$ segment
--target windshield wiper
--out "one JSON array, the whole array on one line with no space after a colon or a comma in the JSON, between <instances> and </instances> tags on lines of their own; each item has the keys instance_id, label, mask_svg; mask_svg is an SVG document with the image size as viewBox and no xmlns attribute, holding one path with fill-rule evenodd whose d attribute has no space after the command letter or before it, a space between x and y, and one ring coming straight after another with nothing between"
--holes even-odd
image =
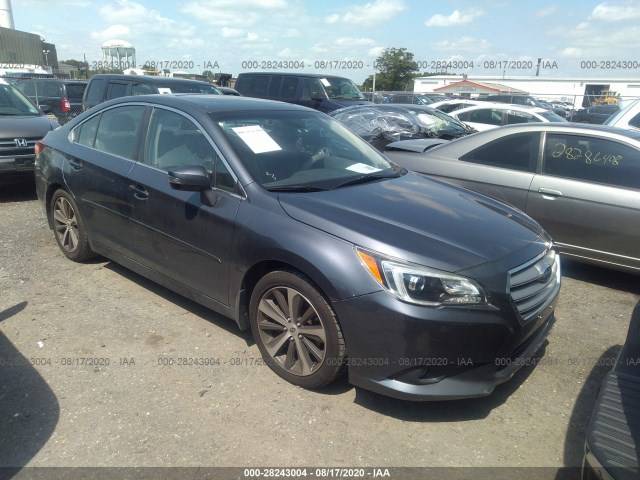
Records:
<instances>
[{"instance_id":1,"label":"windshield wiper","mask_svg":"<svg viewBox=\"0 0 640 480\"><path fill-rule=\"evenodd\" d=\"M394 178L401 176L401 173L394 173L392 174L365 174L334 185L331 187L332 189L359 184L361 184L383 179Z\"/></svg>"},{"instance_id":2,"label":"windshield wiper","mask_svg":"<svg viewBox=\"0 0 640 480\"><path fill-rule=\"evenodd\" d=\"M316 186L306 185L279 185L281 186L266 187L268 191L283 192L310 192L325 191L329 189L325 188Z\"/></svg>"}]
</instances>

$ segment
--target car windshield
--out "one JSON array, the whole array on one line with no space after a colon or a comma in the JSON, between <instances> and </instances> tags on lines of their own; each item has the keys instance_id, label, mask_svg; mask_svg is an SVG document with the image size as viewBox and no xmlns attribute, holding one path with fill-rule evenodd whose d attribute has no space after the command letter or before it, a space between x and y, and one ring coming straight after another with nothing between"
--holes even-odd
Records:
<instances>
[{"instance_id":1,"label":"car windshield","mask_svg":"<svg viewBox=\"0 0 640 480\"><path fill-rule=\"evenodd\" d=\"M36 106L26 97L20 92L12 86L0 84L0 115L7 116L38 116L40 113Z\"/></svg>"},{"instance_id":2,"label":"car windshield","mask_svg":"<svg viewBox=\"0 0 640 480\"><path fill-rule=\"evenodd\" d=\"M442 131L457 130L461 133L468 131L468 128L458 120L446 114L435 109L428 110L420 110L413 108L408 109L417 117L420 123L429 129L436 132Z\"/></svg>"},{"instance_id":3,"label":"car windshield","mask_svg":"<svg viewBox=\"0 0 640 480\"><path fill-rule=\"evenodd\" d=\"M403 175L403 170L390 163L378 152L338 122L321 113L310 111L278 111L234 112L212 115L239 158L256 182L271 191L300 191L323 190Z\"/></svg>"},{"instance_id":4,"label":"car windshield","mask_svg":"<svg viewBox=\"0 0 640 480\"><path fill-rule=\"evenodd\" d=\"M174 83L176 84L171 84L159 86L160 92L162 88L166 88L170 89L171 93L184 93L207 94L221 94L221 92L211 85L202 84L178 83Z\"/></svg>"},{"instance_id":5,"label":"car windshield","mask_svg":"<svg viewBox=\"0 0 640 480\"><path fill-rule=\"evenodd\" d=\"M553 112L549 111L543 111L545 112L541 112L538 114L550 122L567 122L567 120Z\"/></svg>"},{"instance_id":6,"label":"car windshield","mask_svg":"<svg viewBox=\"0 0 640 480\"><path fill-rule=\"evenodd\" d=\"M349 79L337 77L324 77L319 80L324 86L328 96L332 99L366 100L365 98L356 85Z\"/></svg>"}]
</instances>

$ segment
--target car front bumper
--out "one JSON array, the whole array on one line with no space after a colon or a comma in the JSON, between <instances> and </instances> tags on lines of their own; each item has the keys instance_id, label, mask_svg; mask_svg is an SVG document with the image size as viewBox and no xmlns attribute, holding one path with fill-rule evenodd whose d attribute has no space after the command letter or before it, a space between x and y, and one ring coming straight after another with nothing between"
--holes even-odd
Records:
<instances>
[{"instance_id":1,"label":"car front bumper","mask_svg":"<svg viewBox=\"0 0 640 480\"><path fill-rule=\"evenodd\" d=\"M401 302L385 290L333 303L342 327L347 348L349 380L352 384L392 397L409 400L444 400L485 396L490 394L496 386L512 378L521 367L538 363L536 354L544 344L555 322L555 311L560 291L560 271L547 298L533 314L523 318L512 300L503 271L503 267L487 269L493 272L481 282L490 286L491 305L481 307L446 307L432 308Z\"/></svg>"}]
</instances>

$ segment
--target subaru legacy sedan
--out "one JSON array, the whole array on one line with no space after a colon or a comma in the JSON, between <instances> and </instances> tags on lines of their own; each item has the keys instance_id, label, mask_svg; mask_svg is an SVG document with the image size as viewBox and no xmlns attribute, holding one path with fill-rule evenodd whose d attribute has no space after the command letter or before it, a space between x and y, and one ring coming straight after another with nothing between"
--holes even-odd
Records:
<instances>
[{"instance_id":1,"label":"subaru legacy sedan","mask_svg":"<svg viewBox=\"0 0 640 480\"><path fill-rule=\"evenodd\" d=\"M496 385L509 379L541 346L551 330L560 283L559 259L551 239L537 223L520 212L490 198L412 173L389 162L385 157L333 119L308 107L243 97L183 95L153 95L112 100L90 110L50 134L37 145L36 187L60 250L76 262L97 253L235 320L240 329L251 329L258 349L268 366L283 379L305 388L322 388L346 370L351 383L386 395L413 400L447 399L488 395Z\"/></svg>"}]
</instances>

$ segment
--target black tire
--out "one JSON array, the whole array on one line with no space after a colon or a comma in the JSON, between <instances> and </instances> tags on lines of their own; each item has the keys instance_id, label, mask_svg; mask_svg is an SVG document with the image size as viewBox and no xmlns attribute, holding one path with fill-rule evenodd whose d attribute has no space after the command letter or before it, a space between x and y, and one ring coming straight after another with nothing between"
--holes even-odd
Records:
<instances>
[{"instance_id":1,"label":"black tire","mask_svg":"<svg viewBox=\"0 0 640 480\"><path fill-rule=\"evenodd\" d=\"M55 238L60 249L66 257L76 262L80 262L92 257L96 254L91 250L85 224L75 201L66 191L59 189L53 195L50 205L50 214L52 219Z\"/></svg>"},{"instance_id":2,"label":"black tire","mask_svg":"<svg viewBox=\"0 0 640 480\"><path fill-rule=\"evenodd\" d=\"M319 388L329 384L344 371L343 365L346 354L345 344L341 329L334 312L324 297L306 276L296 272L284 271L275 271L265 275L257 284L253 291L250 302L250 323L254 338L264 360L275 373L292 384L307 388Z\"/></svg>"}]
</instances>

